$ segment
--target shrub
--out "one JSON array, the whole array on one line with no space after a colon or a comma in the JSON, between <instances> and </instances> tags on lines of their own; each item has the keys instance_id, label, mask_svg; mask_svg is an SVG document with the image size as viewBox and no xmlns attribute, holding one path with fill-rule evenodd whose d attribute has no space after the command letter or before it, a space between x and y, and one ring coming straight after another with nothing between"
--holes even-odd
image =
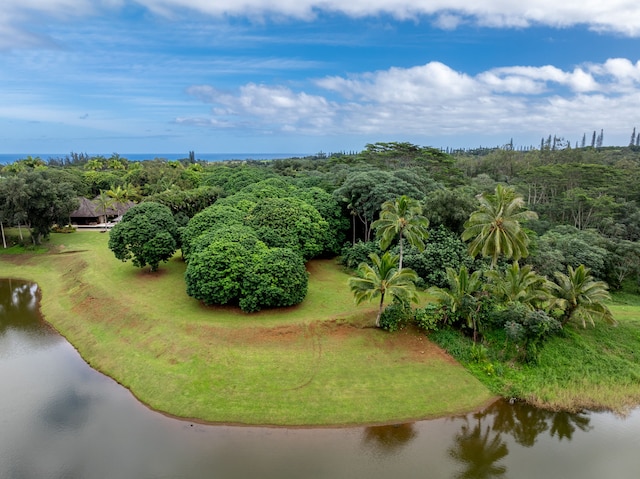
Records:
<instances>
[{"instance_id":1,"label":"shrub","mask_svg":"<svg viewBox=\"0 0 640 479\"><path fill-rule=\"evenodd\" d=\"M380 319L380 328L390 332L393 332L403 328L408 324L414 320L414 311L408 303L400 301L394 301L392 304L387 306L382 313Z\"/></svg>"},{"instance_id":2,"label":"shrub","mask_svg":"<svg viewBox=\"0 0 640 479\"><path fill-rule=\"evenodd\" d=\"M351 269L355 269L362 263L369 263L369 255L373 253L380 255L383 253L377 241L364 242L359 240L354 244L345 244L342 249L340 260L341 264Z\"/></svg>"}]
</instances>

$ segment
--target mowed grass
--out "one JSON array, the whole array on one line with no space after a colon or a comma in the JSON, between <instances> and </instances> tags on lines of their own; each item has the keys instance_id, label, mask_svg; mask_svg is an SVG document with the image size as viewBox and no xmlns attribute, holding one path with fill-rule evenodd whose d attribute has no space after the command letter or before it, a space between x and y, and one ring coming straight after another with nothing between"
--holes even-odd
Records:
<instances>
[{"instance_id":1,"label":"mowed grass","mask_svg":"<svg viewBox=\"0 0 640 479\"><path fill-rule=\"evenodd\" d=\"M476 409L492 398L490 390L421 335L409 329L393 335L372 328L376 304L355 306L347 285L348 275L331 260L309 262L310 279L309 292L302 305L248 315L233 307L206 307L186 295L183 276L186 267L178 255L154 274L117 261L107 247L108 233L91 232L52 235L48 254L7 254L0 257L0 276L38 281L42 291L41 306L46 319L71 341L90 364L120 382L151 407L176 416L213 422L282 425L339 425L394 422L453 414Z\"/></svg>"}]
</instances>

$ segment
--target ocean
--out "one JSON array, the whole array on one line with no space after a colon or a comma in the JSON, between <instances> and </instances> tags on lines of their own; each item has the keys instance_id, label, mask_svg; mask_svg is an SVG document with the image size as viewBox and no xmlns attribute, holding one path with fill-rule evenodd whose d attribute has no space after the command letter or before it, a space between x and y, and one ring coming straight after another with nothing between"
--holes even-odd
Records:
<instances>
[{"instance_id":1,"label":"ocean","mask_svg":"<svg viewBox=\"0 0 640 479\"><path fill-rule=\"evenodd\" d=\"M212 162L230 160L268 160L311 156L311 154L305 153L195 153L196 160L200 160ZM131 161L136 161L151 160L156 158L160 158L168 160L175 160L188 158L188 153L145 153L143 154L137 153L135 154L120 154L120 156L126 158ZM27 156L38 157L46 161L51 158L64 158L69 155L66 153L52 153L8 154L2 153L0 156L0 164L12 163L19 159L26 158ZM112 153L101 155L106 158L110 157Z\"/></svg>"}]
</instances>

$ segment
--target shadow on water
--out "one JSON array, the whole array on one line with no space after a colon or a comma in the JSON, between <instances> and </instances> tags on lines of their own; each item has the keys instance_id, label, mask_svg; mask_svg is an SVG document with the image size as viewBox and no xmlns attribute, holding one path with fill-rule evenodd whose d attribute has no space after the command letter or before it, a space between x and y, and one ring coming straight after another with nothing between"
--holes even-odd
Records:
<instances>
[{"instance_id":1,"label":"shadow on water","mask_svg":"<svg viewBox=\"0 0 640 479\"><path fill-rule=\"evenodd\" d=\"M259 476L263 478L412 478L417 477L474 479L560 477L637 477L637 451L640 446L640 411L634 411L626 420L607 413L570 413L545 411L520 403L498 401L480 412L448 418L393 425L346 428L300 429L217 426L208 426L172 419L147 409L114 381L91 369L68 343L42 321L38 312L38 290L35 284L0 279L0 382L4 390L0 398L0 477L9 479L32 478L198 478L202 477L225 478Z\"/></svg>"}]
</instances>

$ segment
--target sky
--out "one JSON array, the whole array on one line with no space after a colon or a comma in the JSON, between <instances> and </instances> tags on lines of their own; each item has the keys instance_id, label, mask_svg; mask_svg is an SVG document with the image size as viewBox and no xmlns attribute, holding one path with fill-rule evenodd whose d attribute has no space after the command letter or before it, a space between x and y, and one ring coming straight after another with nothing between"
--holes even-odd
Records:
<instances>
[{"instance_id":1,"label":"sky","mask_svg":"<svg viewBox=\"0 0 640 479\"><path fill-rule=\"evenodd\" d=\"M504 145L512 140L516 146L538 146L542 138L552 134L574 143L603 130L603 145L628 145L634 127L640 128L640 3L626 0L525 0L143 0L2 0L0 7L0 153L28 154L82 152L91 154L132 153L303 153L361 151L368 142L404 141L423 146L459 148Z\"/></svg>"}]
</instances>

